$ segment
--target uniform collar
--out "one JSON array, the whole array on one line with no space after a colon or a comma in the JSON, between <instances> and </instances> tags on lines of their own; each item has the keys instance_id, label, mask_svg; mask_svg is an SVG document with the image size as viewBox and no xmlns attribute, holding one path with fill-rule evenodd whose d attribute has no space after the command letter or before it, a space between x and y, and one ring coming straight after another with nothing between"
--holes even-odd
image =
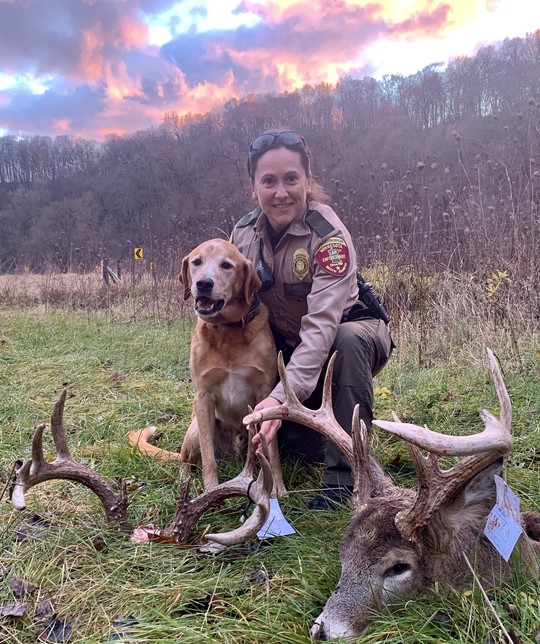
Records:
<instances>
[{"instance_id":1,"label":"uniform collar","mask_svg":"<svg viewBox=\"0 0 540 644\"><path fill-rule=\"evenodd\" d=\"M306 206L302 216L293 221L284 232L284 236L288 234L301 236L300 235L309 234L311 229L306 222L305 218L310 208ZM259 207L256 208L259 214L254 225L254 229L260 237L266 238L267 236L266 225L267 217Z\"/></svg>"}]
</instances>

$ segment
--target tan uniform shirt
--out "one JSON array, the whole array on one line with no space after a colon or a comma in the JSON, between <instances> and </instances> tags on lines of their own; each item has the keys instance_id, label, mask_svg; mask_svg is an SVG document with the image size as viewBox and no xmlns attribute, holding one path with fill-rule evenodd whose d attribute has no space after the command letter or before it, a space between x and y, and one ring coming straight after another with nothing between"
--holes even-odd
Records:
<instances>
[{"instance_id":1,"label":"tan uniform shirt","mask_svg":"<svg viewBox=\"0 0 540 644\"><path fill-rule=\"evenodd\" d=\"M295 350L287 367L287 374L300 401L307 399L315 388L323 365L327 358L342 317L355 303L358 297L356 255L350 234L334 211L327 205L311 202L303 216L292 222L273 250L269 237L265 214L258 208L241 219L233 230L231 241L256 267L262 242L264 260L273 273L275 282L271 289L258 295L269 308L271 326L282 334ZM286 399L280 382L270 395L282 402Z\"/></svg>"}]
</instances>

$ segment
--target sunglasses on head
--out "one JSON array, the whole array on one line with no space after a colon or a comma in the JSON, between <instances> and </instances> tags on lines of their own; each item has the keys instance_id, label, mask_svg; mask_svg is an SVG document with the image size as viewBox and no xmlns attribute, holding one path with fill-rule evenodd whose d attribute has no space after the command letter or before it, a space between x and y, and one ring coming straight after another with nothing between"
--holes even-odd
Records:
<instances>
[{"instance_id":1,"label":"sunglasses on head","mask_svg":"<svg viewBox=\"0 0 540 644\"><path fill-rule=\"evenodd\" d=\"M276 142L285 146L292 146L300 144L306 146L305 140L301 134L293 131L284 131L277 134L265 133L267 134L262 134L255 138L251 143L249 149L250 152L258 152L270 147L276 143Z\"/></svg>"}]
</instances>

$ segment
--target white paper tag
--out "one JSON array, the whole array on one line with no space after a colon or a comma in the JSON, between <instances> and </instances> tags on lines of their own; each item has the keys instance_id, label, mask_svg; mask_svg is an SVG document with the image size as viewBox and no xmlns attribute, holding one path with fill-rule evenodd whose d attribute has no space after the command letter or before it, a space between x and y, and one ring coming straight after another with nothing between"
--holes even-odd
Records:
<instances>
[{"instance_id":1,"label":"white paper tag","mask_svg":"<svg viewBox=\"0 0 540 644\"><path fill-rule=\"evenodd\" d=\"M502 478L495 476L495 480L497 488L497 499L496 504L491 511L484 529L484 533L502 557L508 561L513 550L522 532L520 521L520 517L519 500Z\"/></svg>"},{"instance_id":2,"label":"white paper tag","mask_svg":"<svg viewBox=\"0 0 540 644\"><path fill-rule=\"evenodd\" d=\"M277 499L271 497L270 502L270 509L269 514L265 522L257 534L258 539L265 539L277 536L283 536L297 533L296 532L293 527L288 523L283 514Z\"/></svg>"},{"instance_id":3,"label":"white paper tag","mask_svg":"<svg viewBox=\"0 0 540 644\"><path fill-rule=\"evenodd\" d=\"M502 506L512 518L516 524L520 525L520 503L518 498L501 477L495 475L495 479L497 491L497 505Z\"/></svg>"}]
</instances>

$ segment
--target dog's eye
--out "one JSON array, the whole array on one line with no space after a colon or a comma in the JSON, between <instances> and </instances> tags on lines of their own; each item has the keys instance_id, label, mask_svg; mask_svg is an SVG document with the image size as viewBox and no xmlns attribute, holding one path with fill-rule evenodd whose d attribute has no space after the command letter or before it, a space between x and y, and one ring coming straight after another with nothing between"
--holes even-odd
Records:
<instances>
[{"instance_id":1,"label":"dog's eye","mask_svg":"<svg viewBox=\"0 0 540 644\"><path fill-rule=\"evenodd\" d=\"M221 265L222 268L226 270L229 270L234 268L233 264L227 261L223 261Z\"/></svg>"},{"instance_id":2,"label":"dog's eye","mask_svg":"<svg viewBox=\"0 0 540 644\"><path fill-rule=\"evenodd\" d=\"M191 261L192 265L196 266L200 266L202 262L202 260L200 258L196 258Z\"/></svg>"}]
</instances>

